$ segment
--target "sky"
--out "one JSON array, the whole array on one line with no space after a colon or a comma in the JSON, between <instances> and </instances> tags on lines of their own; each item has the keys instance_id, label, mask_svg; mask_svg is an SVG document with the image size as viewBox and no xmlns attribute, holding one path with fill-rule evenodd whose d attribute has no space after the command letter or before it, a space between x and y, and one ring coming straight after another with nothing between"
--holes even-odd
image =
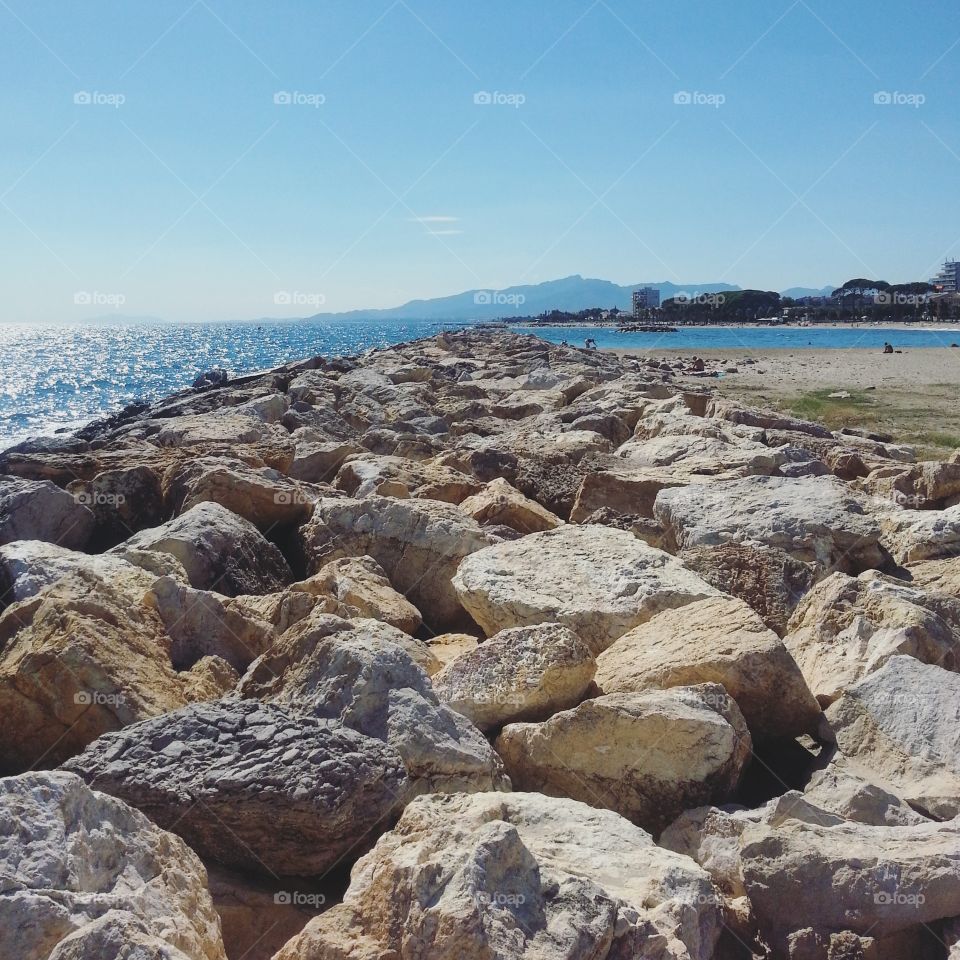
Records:
<instances>
[{"instance_id":1,"label":"sky","mask_svg":"<svg viewBox=\"0 0 960 960\"><path fill-rule=\"evenodd\" d=\"M617 281L725 282L766 289L837 284L857 275L900 282L931 277L945 256L960 257L960 22L948 0L741 0L736 4L580 0L463 2L459 0L272 0L159 0L155 3L0 0L0 321L60 321L116 312L175 320L237 320L396 305L410 299L544 281L577 273Z\"/></svg>"}]
</instances>

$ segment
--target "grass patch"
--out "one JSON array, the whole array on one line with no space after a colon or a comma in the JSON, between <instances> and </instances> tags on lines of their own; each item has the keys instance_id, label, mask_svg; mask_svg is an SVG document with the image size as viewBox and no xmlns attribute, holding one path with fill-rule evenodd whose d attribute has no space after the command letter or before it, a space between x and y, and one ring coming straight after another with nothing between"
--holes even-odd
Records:
<instances>
[{"instance_id":1,"label":"grass patch","mask_svg":"<svg viewBox=\"0 0 960 960\"><path fill-rule=\"evenodd\" d=\"M821 389L790 398L785 398L782 405L797 417L819 421L831 429L837 429L843 426L855 425L859 426L873 423L876 419L876 402L871 396L871 392L855 390L847 391ZM831 397L830 393L848 392L848 397Z\"/></svg>"}]
</instances>

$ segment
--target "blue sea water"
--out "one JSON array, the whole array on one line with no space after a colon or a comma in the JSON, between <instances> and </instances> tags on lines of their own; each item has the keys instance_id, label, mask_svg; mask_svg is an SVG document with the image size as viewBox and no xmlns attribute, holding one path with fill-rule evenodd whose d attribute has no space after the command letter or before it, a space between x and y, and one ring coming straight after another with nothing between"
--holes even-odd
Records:
<instances>
[{"instance_id":1,"label":"blue sea water","mask_svg":"<svg viewBox=\"0 0 960 960\"><path fill-rule=\"evenodd\" d=\"M264 369L317 354L350 355L375 347L432 335L448 325L433 321L337 322L276 321L259 323L93 323L69 326L51 325L0 324L0 450L28 437L76 427L138 399L155 400L190 385L199 372L222 366L233 375ZM870 328L683 328L673 334L621 334L612 329L579 327L542 327L528 330L550 341L581 345L592 336L600 347L661 350L729 348L747 351L787 348L880 348L887 339L898 348L943 347L960 340L959 330L894 330Z\"/></svg>"}]
</instances>

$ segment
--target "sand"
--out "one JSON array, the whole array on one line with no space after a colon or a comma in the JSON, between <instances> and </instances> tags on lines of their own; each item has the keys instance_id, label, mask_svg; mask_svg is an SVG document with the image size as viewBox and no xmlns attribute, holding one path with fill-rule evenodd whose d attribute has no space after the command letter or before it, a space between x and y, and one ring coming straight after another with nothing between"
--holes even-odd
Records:
<instances>
[{"instance_id":1,"label":"sand","mask_svg":"<svg viewBox=\"0 0 960 960\"><path fill-rule=\"evenodd\" d=\"M695 355L707 361L707 369L720 371L721 377L693 377L677 371L677 381L709 386L722 394L781 409L819 421L834 429L844 426L862 427L891 435L916 446L920 456L941 460L960 447L960 348L913 348L887 356L877 349L802 349L766 350L731 349L702 351L668 349L616 350L618 354L688 364Z\"/></svg>"}]
</instances>

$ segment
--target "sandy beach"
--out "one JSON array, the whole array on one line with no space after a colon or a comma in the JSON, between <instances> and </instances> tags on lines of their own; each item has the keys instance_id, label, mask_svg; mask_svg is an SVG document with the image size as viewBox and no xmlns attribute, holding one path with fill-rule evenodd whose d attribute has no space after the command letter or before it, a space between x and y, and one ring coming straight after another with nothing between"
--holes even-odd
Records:
<instances>
[{"instance_id":1,"label":"sandy beach","mask_svg":"<svg viewBox=\"0 0 960 960\"><path fill-rule=\"evenodd\" d=\"M701 351L660 349L610 351L618 354L689 366L695 356L704 360L708 371L719 371L720 377L694 377L677 369L678 380L710 385L720 393L785 410L820 421L833 428L856 426L891 434L916 445L922 456L943 457L960 447L960 348L909 349L888 355L874 349L749 350L745 348Z\"/></svg>"}]
</instances>

